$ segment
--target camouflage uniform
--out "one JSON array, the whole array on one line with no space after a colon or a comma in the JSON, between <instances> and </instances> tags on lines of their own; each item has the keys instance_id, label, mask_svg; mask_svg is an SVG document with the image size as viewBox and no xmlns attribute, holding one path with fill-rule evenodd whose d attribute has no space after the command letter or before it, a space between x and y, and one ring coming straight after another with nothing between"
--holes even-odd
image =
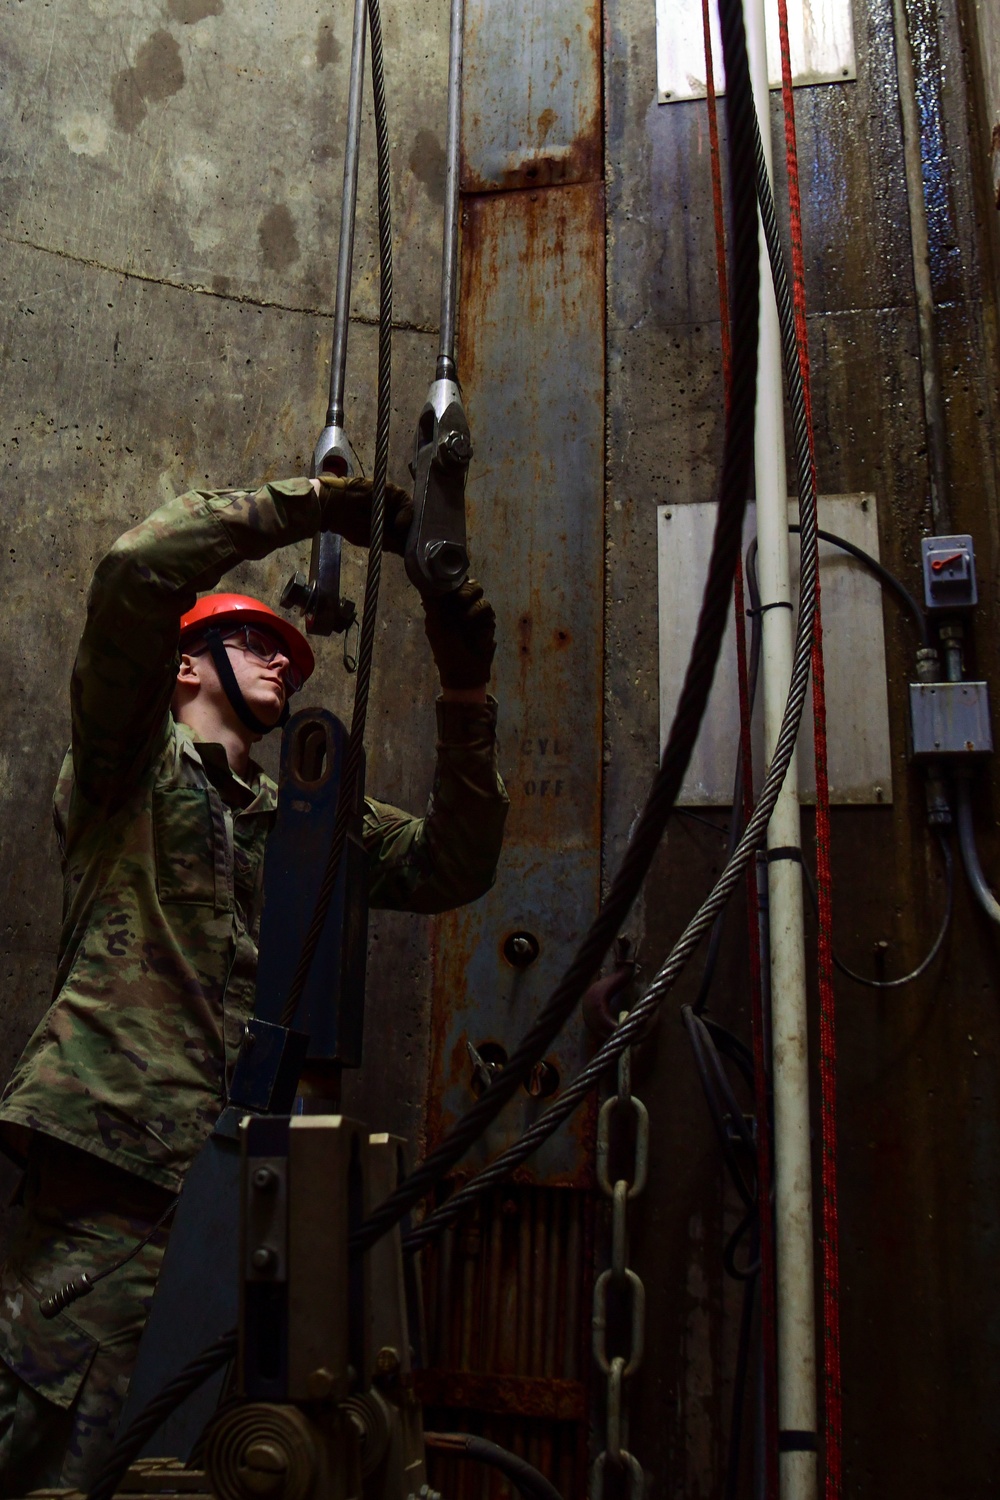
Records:
<instances>
[{"instance_id":1,"label":"camouflage uniform","mask_svg":"<svg viewBox=\"0 0 1000 1500\"><path fill-rule=\"evenodd\" d=\"M72 745L56 788L55 817L64 870L64 915L53 1004L30 1040L0 1101L0 1126L9 1144L34 1134L49 1177L67 1176L65 1144L79 1165L67 1175L92 1178L90 1218L102 1224L108 1262L139 1237L138 1225L107 1221L99 1214L108 1170L128 1173L137 1193L175 1193L225 1102L227 1081L254 996L264 846L276 804L275 785L252 763L245 780L231 771L221 746L202 743L168 711L178 666L178 619L234 565L311 536L320 524L320 505L308 480L296 478L246 492L193 492L172 501L118 541L96 571L72 681ZM436 776L425 818L367 800L364 823L372 906L431 913L459 905L484 893L493 882L508 802L495 763L495 706L440 702ZM51 1274L40 1269L46 1222L52 1279L65 1280L67 1246L78 1225L59 1215L57 1191L45 1221L26 1202L30 1253L20 1241L0 1288L4 1361L29 1388L58 1409L83 1409L90 1366L80 1352L78 1308L93 1308L97 1292L51 1323L38 1323L37 1292ZM128 1355L122 1345L104 1387L111 1411L127 1381L143 1316L135 1312L155 1283L156 1251L133 1261L137 1281L124 1271L108 1277L98 1338L104 1351L109 1329L135 1325ZM21 1417L21 1388L14 1417L0 1387L0 1458Z\"/></svg>"}]
</instances>

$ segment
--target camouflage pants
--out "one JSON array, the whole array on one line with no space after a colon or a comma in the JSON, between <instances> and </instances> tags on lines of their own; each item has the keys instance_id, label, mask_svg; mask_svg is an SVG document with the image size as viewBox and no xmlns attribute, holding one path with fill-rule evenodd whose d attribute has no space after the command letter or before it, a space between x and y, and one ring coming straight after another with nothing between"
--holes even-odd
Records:
<instances>
[{"instance_id":1,"label":"camouflage pants","mask_svg":"<svg viewBox=\"0 0 1000 1500\"><path fill-rule=\"evenodd\" d=\"M0 1277L0 1496L24 1496L30 1489L54 1486L87 1489L111 1448L164 1252L165 1229L126 1266L99 1282L91 1293L48 1321L40 1315L39 1299L82 1272L98 1272L132 1249L152 1227L170 1201L169 1193L96 1158L44 1136L33 1138L26 1175L23 1214Z\"/></svg>"}]
</instances>

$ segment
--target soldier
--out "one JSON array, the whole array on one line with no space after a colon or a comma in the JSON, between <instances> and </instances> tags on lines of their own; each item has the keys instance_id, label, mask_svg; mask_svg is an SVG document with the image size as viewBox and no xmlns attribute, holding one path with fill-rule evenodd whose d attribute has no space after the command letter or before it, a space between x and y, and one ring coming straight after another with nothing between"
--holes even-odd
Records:
<instances>
[{"instance_id":1,"label":"soldier","mask_svg":"<svg viewBox=\"0 0 1000 1500\"><path fill-rule=\"evenodd\" d=\"M163 1255L167 1228L156 1230L225 1102L227 1082L254 997L264 846L276 803L276 788L250 758L253 744L283 717L288 698L313 671L313 655L305 636L266 606L244 596L209 594L229 568L327 529L363 546L369 542L371 483L327 477L267 483L256 492L192 492L171 501L118 541L97 568L71 684L72 739L55 794L55 818L64 871L64 916L52 1005L25 1049L0 1103L0 1130L6 1150L26 1164L23 1214L0 1278L0 1494L18 1496L41 1486L87 1487L110 1450ZM508 803L496 767L495 702L486 695L494 648L494 614L472 582L447 599L425 601L426 628L441 679L435 788L424 819L367 800L364 823L372 906L429 913L474 900L493 884ZM411 514L407 495L389 486L385 546L401 555ZM89 1295L47 1321L40 1300L83 1271L95 1284Z\"/></svg>"}]
</instances>

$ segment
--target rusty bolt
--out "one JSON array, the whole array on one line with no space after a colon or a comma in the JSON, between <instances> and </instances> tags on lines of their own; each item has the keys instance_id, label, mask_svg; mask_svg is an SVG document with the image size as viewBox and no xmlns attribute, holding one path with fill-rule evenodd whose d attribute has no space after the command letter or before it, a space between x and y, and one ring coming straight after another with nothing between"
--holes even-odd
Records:
<instances>
[{"instance_id":1,"label":"rusty bolt","mask_svg":"<svg viewBox=\"0 0 1000 1500\"><path fill-rule=\"evenodd\" d=\"M396 1375L399 1371L401 1362L398 1350L392 1346L383 1346L377 1353L375 1363L375 1371L378 1376L389 1377Z\"/></svg>"},{"instance_id":2,"label":"rusty bolt","mask_svg":"<svg viewBox=\"0 0 1000 1500\"><path fill-rule=\"evenodd\" d=\"M271 1191L277 1186L277 1175L272 1168L264 1166L256 1169L252 1175L253 1186L260 1191Z\"/></svg>"},{"instance_id":3,"label":"rusty bolt","mask_svg":"<svg viewBox=\"0 0 1000 1500\"><path fill-rule=\"evenodd\" d=\"M335 1378L329 1369L325 1366L313 1370L307 1378L307 1389L310 1399L319 1400L329 1399L335 1389Z\"/></svg>"}]
</instances>

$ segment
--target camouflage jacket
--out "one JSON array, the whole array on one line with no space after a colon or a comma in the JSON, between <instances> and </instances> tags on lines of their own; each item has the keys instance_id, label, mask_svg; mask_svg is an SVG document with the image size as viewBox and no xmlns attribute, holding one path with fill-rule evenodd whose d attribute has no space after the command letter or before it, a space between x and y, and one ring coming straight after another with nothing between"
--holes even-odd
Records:
<instances>
[{"instance_id":1,"label":"camouflage jacket","mask_svg":"<svg viewBox=\"0 0 1000 1500\"><path fill-rule=\"evenodd\" d=\"M9 1142L25 1129L43 1131L174 1191L224 1104L227 1080L254 997L264 847L276 804L275 784L253 764L245 781L230 771L222 746L201 743L168 712L177 668L179 617L233 565L311 536L319 524L319 504L307 479L268 483L256 492L192 492L168 503L118 541L96 570L72 682L72 743L56 790L55 815L64 871L64 914L53 1003L26 1047L0 1102L0 1128ZM495 706L439 702L435 786L424 819L369 800L364 821L372 906L430 913L471 901L491 887L500 850L507 799L495 765Z\"/></svg>"}]
</instances>

